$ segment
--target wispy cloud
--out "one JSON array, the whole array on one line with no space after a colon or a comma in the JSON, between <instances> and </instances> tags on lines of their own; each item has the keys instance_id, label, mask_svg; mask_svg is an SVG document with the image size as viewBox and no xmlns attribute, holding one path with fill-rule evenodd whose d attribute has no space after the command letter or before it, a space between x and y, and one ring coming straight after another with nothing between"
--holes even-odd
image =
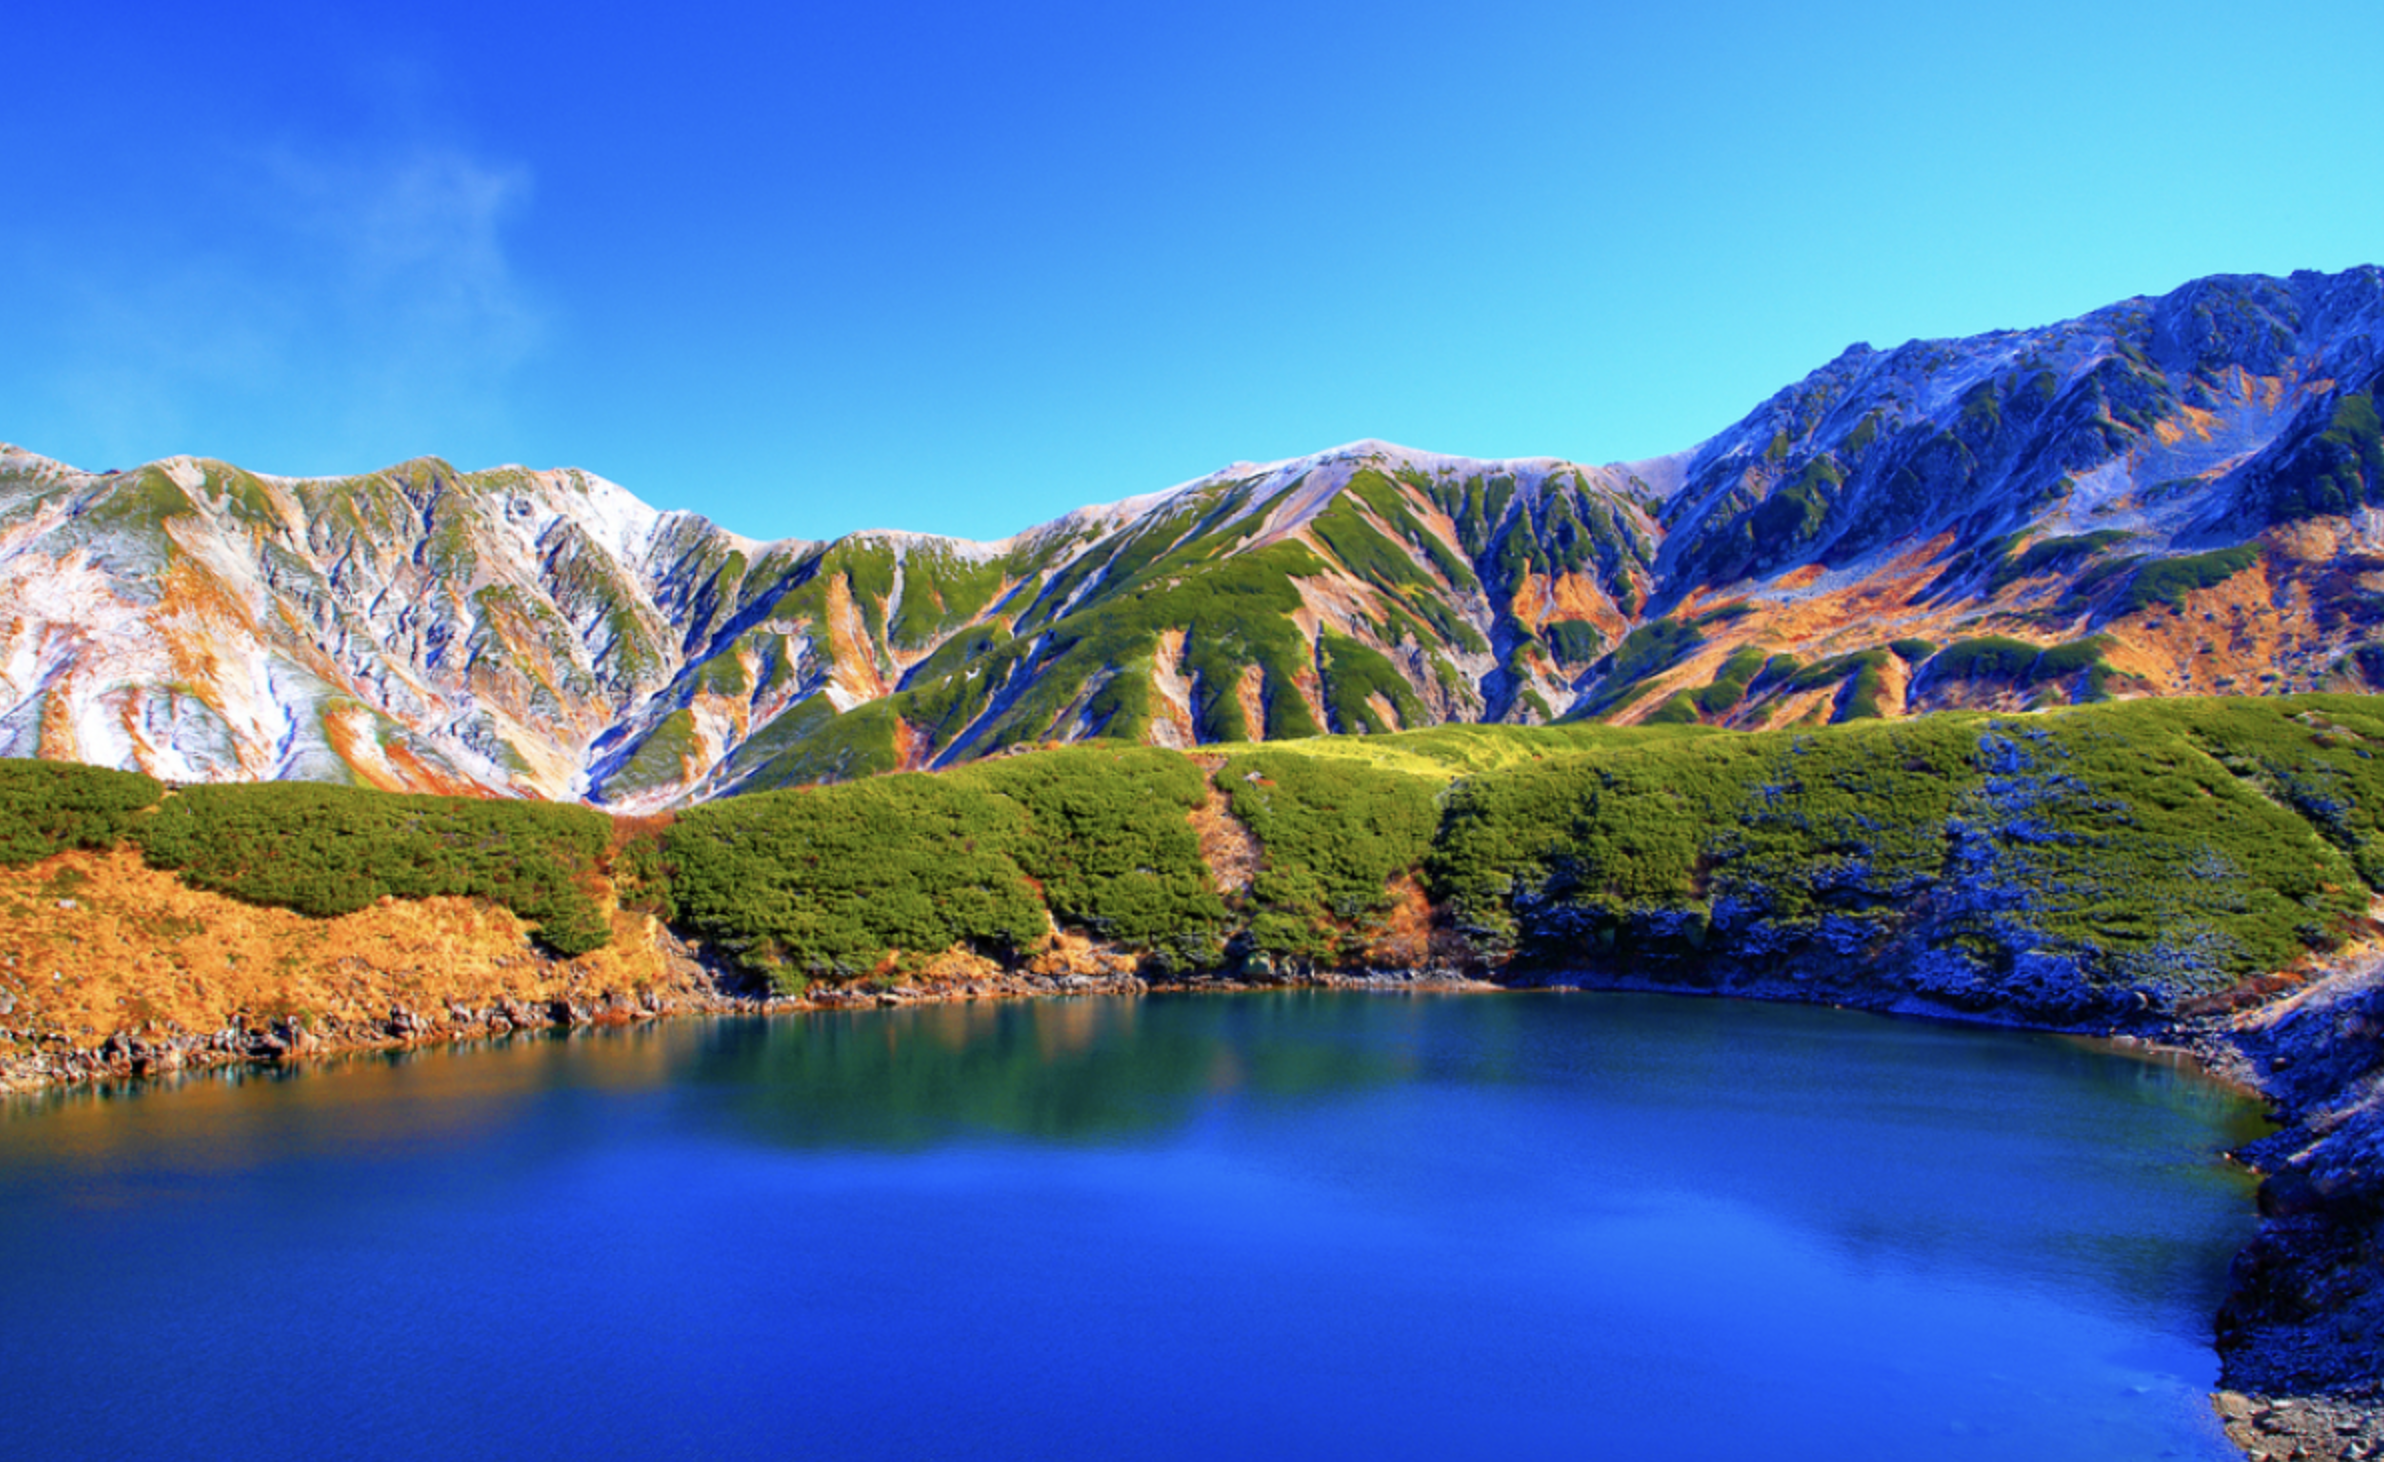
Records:
<instances>
[{"instance_id":1,"label":"wispy cloud","mask_svg":"<svg viewBox=\"0 0 2384 1462\"><path fill-rule=\"evenodd\" d=\"M501 426L511 388L546 336L548 315L522 277L512 252L532 191L528 170L451 147L426 145L342 155L285 147L250 154L226 167L208 205L167 217L111 221L102 247L74 254L54 245L30 250L52 337L47 391L84 440L123 457L159 450L162 442L275 441L310 460L256 465L296 471L368 466L391 451L430 450Z\"/></svg>"},{"instance_id":2,"label":"wispy cloud","mask_svg":"<svg viewBox=\"0 0 2384 1462\"><path fill-rule=\"evenodd\" d=\"M361 429L386 420L483 408L497 400L510 374L535 351L543 331L541 313L529 300L507 254L507 234L530 197L529 174L451 151L420 151L366 162L331 162L284 152L274 157L272 170L289 229L314 256L327 335L314 349L353 354L341 364L354 397L346 404Z\"/></svg>"}]
</instances>

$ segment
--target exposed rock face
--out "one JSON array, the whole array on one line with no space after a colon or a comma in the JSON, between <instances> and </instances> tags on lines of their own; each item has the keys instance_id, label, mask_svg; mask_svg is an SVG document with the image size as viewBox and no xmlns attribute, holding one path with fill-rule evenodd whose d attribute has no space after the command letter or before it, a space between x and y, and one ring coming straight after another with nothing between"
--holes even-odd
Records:
<instances>
[{"instance_id":1,"label":"exposed rock face","mask_svg":"<svg viewBox=\"0 0 2384 1462\"><path fill-rule=\"evenodd\" d=\"M1285 463L1236 466L1167 492L1080 512L994 544L898 533L760 544L577 471L459 471L430 458L354 479L275 479L187 457L96 475L12 449L0 455L0 751L139 767L170 779L351 778L389 787L583 798L634 811L735 791L969 759L1021 744L1109 736L1170 745L1565 716L1768 724L2123 695L2384 686L2383 270L2212 279L2044 329L1847 352L1693 451L1621 467L1457 459L1366 442Z\"/></svg>"},{"instance_id":2,"label":"exposed rock face","mask_svg":"<svg viewBox=\"0 0 2384 1462\"><path fill-rule=\"evenodd\" d=\"M2243 1154L2269 1173L2260 1191L2262 1230L2235 1262L2233 1290L2217 1322L2225 1382L2237 1396L2220 1398L2230 1433L2254 1455L2357 1458L2384 1454L2384 1379L2373 1368L2384 1347L2384 961L2371 960L2238 1018L2235 1038L2287 1125Z\"/></svg>"}]
</instances>

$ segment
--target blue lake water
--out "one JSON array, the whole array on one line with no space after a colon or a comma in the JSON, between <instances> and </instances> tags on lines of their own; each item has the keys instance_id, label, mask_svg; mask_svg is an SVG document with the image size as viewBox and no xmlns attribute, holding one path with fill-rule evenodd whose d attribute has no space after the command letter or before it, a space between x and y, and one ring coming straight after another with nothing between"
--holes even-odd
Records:
<instances>
[{"instance_id":1,"label":"blue lake water","mask_svg":"<svg viewBox=\"0 0 2384 1462\"><path fill-rule=\"evenodd\" d=\"M2233 1458L2208 1411L2210 1321L2251 1218L2250 1183L2214 1155L2262 1129L2249 1103L2187 1073L2057 1039L1790 1007L1617 995L1409 997L1305 994L968 1006L699 1022L0 1104L0 1454L28 1457L415 1456L688 1458L1189 1457Z\"/></svg>"}]
</instances>

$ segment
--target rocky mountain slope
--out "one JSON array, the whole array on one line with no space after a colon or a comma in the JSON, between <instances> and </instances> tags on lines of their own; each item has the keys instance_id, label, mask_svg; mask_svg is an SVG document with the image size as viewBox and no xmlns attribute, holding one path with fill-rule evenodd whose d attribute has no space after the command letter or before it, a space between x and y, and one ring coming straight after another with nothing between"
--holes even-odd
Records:
<instances>
[{"instance_id":1,"label":"rocky mountain slope","mask_svg":"<svg viewBox=\"0 0 2384 1462\"><path fill-rule=\"evenodd\" d=\"M1236 466L1169 491L1082 511L993 544L891 532L761 544L578 471L459 471L433 458L347 479L280 479L184 457L121 472L81 472L16 449L0 452L0 750L145 769L168 779L347 778L379 786L585 799L626 810L901 767L949 765L1025 744L1103 737L1174 746L1473 721L1696 721L1746 727L2132 696L2384 686L2384 439L2375 399L2384 368L2384 270L2212 279L2048 328L1845 353L1691 452L1626 466L1471 461L1365 442L1284 463Z\"/></svg>"}]
</instances>

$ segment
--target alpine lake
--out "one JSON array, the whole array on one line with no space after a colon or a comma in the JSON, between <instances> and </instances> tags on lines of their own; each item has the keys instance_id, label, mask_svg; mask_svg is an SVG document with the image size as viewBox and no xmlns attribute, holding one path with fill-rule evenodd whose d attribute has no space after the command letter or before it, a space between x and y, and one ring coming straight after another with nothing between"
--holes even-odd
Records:
<instances>
[{"instance_id":1,"label":"alpine lake","mask_svg":"<svg viewBox=\"0 0 2384 1462\"><path fill-rule=\"evenodd\" d=\"M1803 1007L1627 994L1401 995L1295 992L957 1005L680 1022L22 1098L0 1104L0 1429L14 1457L212 1458L270 1450L320 1457L919 1458L2234 1458L2210 1410L2211 1328L2231 1258L2253 1229L2252 1179L2219 1154L2265 1130L2256 1104L2185 1069L2070 1039Z\"/></svg>"}]
</instances>

